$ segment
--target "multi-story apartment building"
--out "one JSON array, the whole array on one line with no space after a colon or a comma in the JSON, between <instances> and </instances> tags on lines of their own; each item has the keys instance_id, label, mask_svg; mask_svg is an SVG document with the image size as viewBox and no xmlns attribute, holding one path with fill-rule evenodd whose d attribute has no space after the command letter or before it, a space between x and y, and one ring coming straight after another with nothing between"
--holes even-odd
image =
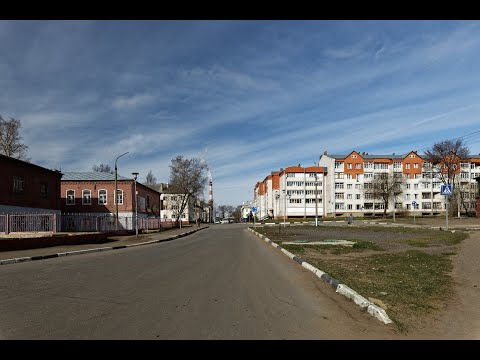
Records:
<instances>
[{"instance_id":1,"label":"multi-story apartment building","mask_svg":"<svg viewBox=\"0 0 480 360\"><path fill-rule=\"evenodd\" d=\"M388 213L393 213L395 205L396 211L406 211L411 213L435 215L445 211L445 198L441 193L441 187L442 183L438 168L426 161L424 156L412 151L405 155L369 155L369 153L352 151L349 155L330 155L326 152L320 156L319 165L328 168L328 174L326 178L327 214L340 215L347 213L355 213L361 215L367 215L384 214L384 202L374 198L364 191L365 184L369 182L382 173L398 173L405 177L405 185L397 199L389 204ZM475 211L475 197L478 192L478 185L474 178L480 175L480 156L473 156L465 162L460 163L457 169L457 178L455 186L460 187L469 211Z\"/></svg>"},{"instance_id":2,"label":"multi-story apartment building","mask_svg":"<svg viewBox=\"0 0 480 360\"><path fill-rule=\"evenodd\" d=\"M257 183L254 190L254 204L257 209L256 218L262 220L268 218L309 217L315 216L316 214L320 217L324 211L323 203L324 183L323 179L326 174L326 168L316 166L308 167L301 167L301 165L288 167L277 172L273 172L269 175L261 182Z\"/></svg>"},{"instance_id":3,"label":"multi-story apartment building","mask_svg":"<svg viewBox=\"0 0 480 360\"><path fill-rule=\"evenodd\" d=\"M306 167L294 166L279 170L277 183L275 181L274 172L256 185L254 191L254 203L257 208L256 219L294 217L315 217L315 176L317 176L317 190L318 202L317 213L319 217L344 216L351 213L358 216L367 216L384 215L384 202L375 198L365 189L365 185L382 174L401 174L406 181L397 198L389 203L388 213L404 211L410 214L427 215L436 215L445 212L445 197L441 193L442 180L439 172L445 170L425 160L425 156L413 151L403 155L371 155L353 151L345 155L330 155L326 152L320 156L318 167ZM463 162L458 162L454 187L461 191L468 212L475 212L479 194L479 184L475 179L480 176L480 155L474 155ZM463 207L458 206L460 214L466 212Z\"/></svg>"},{"instance_id":4,"label":"multi-story apartment building","mask_svg":"<svg viewBox=\"0 0 480 360\"><path fill-rule=\"evenodd\" d=\"M195 222L195 212L194 199L190 196L187 203L182 213L183 214L179 214L180 207L185 196L179 188L174 185L165 184L157 184L161 187L159 189L162 193L161 197L162 201L161 218L167 220L171 220L176 221L177 217L181 218L183 223Z\"/></svg>"}]
</instances>

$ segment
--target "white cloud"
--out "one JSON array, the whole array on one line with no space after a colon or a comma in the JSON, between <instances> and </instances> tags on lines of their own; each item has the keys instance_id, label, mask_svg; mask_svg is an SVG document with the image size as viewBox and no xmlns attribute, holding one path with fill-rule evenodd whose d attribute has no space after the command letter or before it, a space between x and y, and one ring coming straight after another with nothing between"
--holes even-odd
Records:
<instances>
[{"instance_id":1,"label":"white cloud","mask_svg":"<svg viewBox=\"0 0 480 360\"><path fill-rule=\"evenodd\" d=\"M121 96L117 97L112 100L112 105L114 109L121 110L130 109L139 107L150 104L155 101L155 96L147 94L137 94L132 96Z\"/></svg>"}]
</instances>

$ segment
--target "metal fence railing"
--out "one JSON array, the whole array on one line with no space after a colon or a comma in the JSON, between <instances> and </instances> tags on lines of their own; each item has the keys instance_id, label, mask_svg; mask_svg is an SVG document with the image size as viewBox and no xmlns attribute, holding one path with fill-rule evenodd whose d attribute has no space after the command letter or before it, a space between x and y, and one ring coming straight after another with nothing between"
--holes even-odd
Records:
<instances>
[{"instance_id":1,"label":"metal fence railing","mask_svg":"<svg viewBox=\"0 0 480 360\"><path fill-rule=\"evenodd\" d=\"M8 214L0 215L0 231L7 234L11 233L34 232L50 232L55 233L57 230L57 214L52 214L27 213L23 214Z\"/></svg>"},{"instance_id":2,"label":"metal fence railing","mask_svg":"<svg viewBox=\"0 0 480 360\"><path fill-rule=\"evenodd\" d=\"M108 232L130 230L135 230L135 216L119 216L117 222L115 217L109 214L82 214L78 213L52 214L24 213L26 214L0 214L0 233L5 233L48 232L52 233L59 232ZM138 230L158 230L172 228L177 226L176 221L157 218L150 218L138 217ZM183 225L189 223L184 221Z\"/></svg>"}]
</instances>

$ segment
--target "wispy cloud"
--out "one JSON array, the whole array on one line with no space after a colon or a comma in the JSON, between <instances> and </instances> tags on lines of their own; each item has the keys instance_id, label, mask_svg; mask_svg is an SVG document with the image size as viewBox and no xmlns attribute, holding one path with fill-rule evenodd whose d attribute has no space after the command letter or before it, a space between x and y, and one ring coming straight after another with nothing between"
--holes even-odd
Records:
<instances>
[{"instance_id":1,"label":"wispy cloud","mask_svg":"<svg viewBox=\"0 0 480 360\"><path fill-rule=\"evenodd\" d=\"M155 100L154 96L147 94L137 94L132 96L121 96L117 97L112 100L112 105L115 109L120 110L135 108L146 105L151 103Z\"/></svg>"},{"instance_id":2,"label":"wispy cloud","mask_svg":"<svg viewBox=\"0 0 480 360\"><path fill-rule=\"evenodd\" d=\"M160 181L168 181L170 160L177 155L204 158L212 172L215 203L238 204L252 197L253 185L274 170L297 163L313 164L322 152L348 152L353 150L401 152L430 145L437 139L460 136L478 129L479 85L480 25L470 21L425 22L421 21L278 21L205 21L107 22L9 21L0 23L0 115L18 117L23 123L23 135L33 161L45 166L72 170L89 170L93 164L103 162L111 164L118 155L126 151L131 153L121 161L122 174L136 171L146 175L150 169ZM472 144L472 152L480 152L479 144Z\"/></svg>"}]
</instances>

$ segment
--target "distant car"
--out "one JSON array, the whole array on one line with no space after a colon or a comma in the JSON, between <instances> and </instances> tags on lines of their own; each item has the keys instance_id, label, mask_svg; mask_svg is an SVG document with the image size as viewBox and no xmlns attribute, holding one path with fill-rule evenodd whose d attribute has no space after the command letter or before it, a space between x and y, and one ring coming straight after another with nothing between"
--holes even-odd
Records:
<instances>
[{"instance_id":1,"label":"distant car","mask_svg":"<svg viewBox=\"0 0 480 360\"><path fill-rule=\"evenodd\" d=\"M222 221L217 220L213 223L218 224L222 223L220 222Z\"/></svg>"},{"instance_id":2,"label":"distant car","mask_svg":"<svg viewBox=\"0 0 480 360\"><path fill-rule=\"evenodd\" d=\"M223 219L222 221L221 219L221 224L228 224L229 222L229 220L227 219Z\"/></svg>"}]
</instances>

